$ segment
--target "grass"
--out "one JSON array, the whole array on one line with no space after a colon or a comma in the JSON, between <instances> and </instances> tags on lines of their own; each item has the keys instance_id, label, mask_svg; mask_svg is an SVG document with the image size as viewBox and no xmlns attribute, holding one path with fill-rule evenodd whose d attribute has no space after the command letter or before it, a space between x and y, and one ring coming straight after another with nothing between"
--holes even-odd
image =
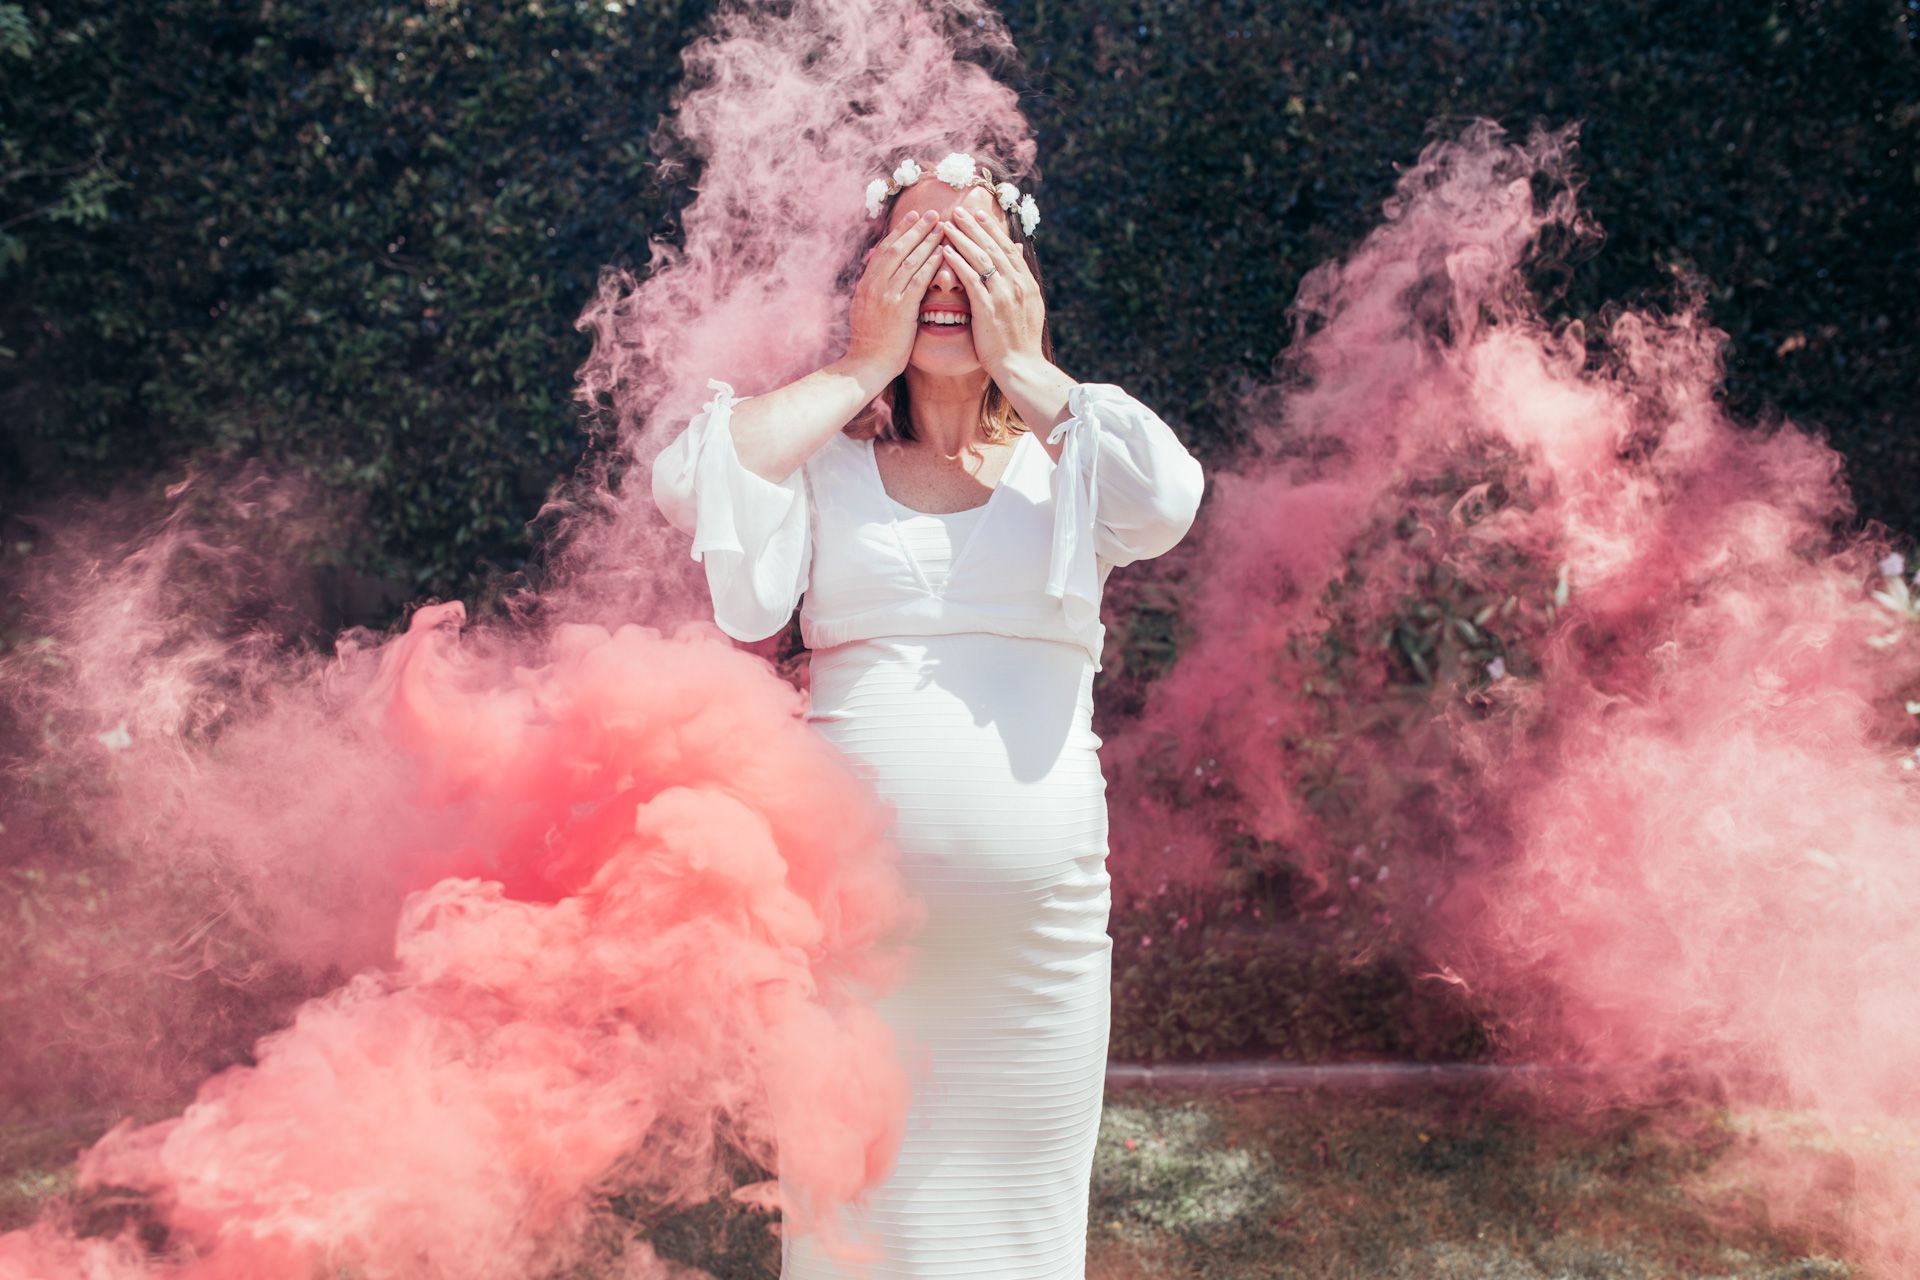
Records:
<instances>
[{"instance_id":1,"label":"grass","mask_svg":"<svg viewBox=\"0 0 1920 1280\"><path fill-rule=\"evenodd\" d=\"M1204 1097L1146 1090L1110 1093L1104 1110L1091 1196L1087 1280L1747 1280L1849 1280L1855 1273L1822 1252L1821 1243L1769 1222L1764 1205L1748 1191L1715 1173L1719 1154L1742 1139L1738 1124L1707 1114L1679 1127L1646 1115L1625 1115L1575 1128L1540 1118L1490 1090L1450 1087L1386 1093L1279 1091ZM656 1221L648 1234L662 1257L729 1280L771 1280L778 1275L778 1246L759 1218L718 1204ZM0 1230L18 1226L72 1188L72 1154L104 1126L80 1122L0 1127Z\"/></svg>"},{"instance_id":2,"label":"grass","mask_svg":"<svg viewBox=\"0 0 1920 1280\"><path fill-rule=\"evenodd\" d=\"M0 1231L15 1229L33 1220L42 1205L71 1190L74 1182L74 1155L97 1138L108 1128L108 1121L92 1117L75 1117L62 1122L28 1121L0 1125Z\"/></svg>"},{"instance_id":3,"label":"grass","mask_svg":"<svg viewBox=\"0 0 1920 1280\"><path fill-rule=\"evenodd\" d=\"M1623 1116L1576 1131L1536 1117L1492 1094L1469 1089L1429 1090L1413 1094L1258 1093L1210 1100L1156 1093L1109 1096L1096 1160L1087 1273L1089 1280L1648 1280L1737 1276L1743 1280L1843 1280L1853 1273L1805 1240L1768 1223L1764 1208L1735 1186L1704 1203L1680 1189L1715 1164L1717 1151L1736 1139L1731 1127L1710 1119L1683 1141L1648 1116Z\"/></svg>"}]
</instances>

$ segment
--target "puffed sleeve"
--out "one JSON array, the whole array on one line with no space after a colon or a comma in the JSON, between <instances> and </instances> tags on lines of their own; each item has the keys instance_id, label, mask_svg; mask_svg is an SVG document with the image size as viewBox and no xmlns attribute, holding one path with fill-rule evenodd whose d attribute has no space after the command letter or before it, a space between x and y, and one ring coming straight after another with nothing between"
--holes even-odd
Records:
<instances>
[{"instance_id":1,"label":"puffed sleeve","mask_svg":"<svg viewBox=\"0 0 1920 1280\"><path fill-rule=\"evenodd\" d=\"M1203 470L1165 421L1135 398L1113 384L1077 384L1068 391L1068 415L1047 437L1050 445L1065 439L1053 476L1054 524L1046 591L1062 600L1069 624L1078 628L1098 619L1102 584L1100 560L1116 566L1161 555L1181 541L1195 519L1204 487Z\"/></svg>"},{"instance_id":2,"label":"puffed sleeve","mask_svg":"<svg viewBox=\"0 0 1920 1280\"><path fill-rule=\"evenodd\" d=\"M704 563L716 623L725 634L742 641L759 641L779 631L791 617L808 584L812 546L805 470L799 467L784 481L775 484L743 466L737 455L730 427L732 406L738 402L729 383L710 378L707 386L718 394L652 462L652 492L655 503L673 525L692 536L691 558Z\"/></svg>"}]
</instances>

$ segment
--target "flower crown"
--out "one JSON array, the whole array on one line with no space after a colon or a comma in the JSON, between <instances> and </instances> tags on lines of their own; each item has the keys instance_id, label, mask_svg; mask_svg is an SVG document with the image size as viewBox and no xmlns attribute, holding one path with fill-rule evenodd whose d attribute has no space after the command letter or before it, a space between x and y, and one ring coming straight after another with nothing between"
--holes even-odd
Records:
<instances>
[{"instance_id":1,"label":"flower crown","mask_svg":"<svg viewBox=\"0 0 1920 1280\"><path fill-rule=\"evenodd\" d=\"M953 152L940 161L934 171L935 177L961 191L975 184L992 189L1000 207L1010 215L1017 213L1023 233L1030 237L1041 216L1032 195L1025 195L1010 181L996 182L980 170L969 153ZM887 199L900 191L917 183L924 173L917 159L907 158L896 167L890 179L875 178L866 188L866 211L869 219L878 217Z\"/></svg>"}]
</instances>

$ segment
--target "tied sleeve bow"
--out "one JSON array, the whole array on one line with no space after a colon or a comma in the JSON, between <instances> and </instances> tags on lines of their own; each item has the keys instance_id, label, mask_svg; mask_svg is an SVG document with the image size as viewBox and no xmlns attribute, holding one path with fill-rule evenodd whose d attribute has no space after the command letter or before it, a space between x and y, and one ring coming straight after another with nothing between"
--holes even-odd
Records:
<instances>
[{"instance_id":1,"label":"tied sleeve bow","mask_svg":"<svg viewBox=\"0 0 1920 1280\"><path fill-rule=\"evenodd\" d=\"M1067 623L1077 631L1097 629L1105 570L1163 554L1180 541L1194 522L1204 489L1203 469L1162 418L1114 383L1076 383L1068 393L1068 416L1050 432L1047 443L1062 445L1052 482L1055 514L1045 592L1060 601Z\"/></svg>"},{"instance_id":2,"label":"tied sleeve bow","mask_svg":"<svg viewBox=\"0 0 1920 1280\"><path fill-rule=\"evenodd\" d=\"M728 422L736 396L729 383L709 377L707 387L718 393L708 401L680 438L661 455L654 479L654 494L663 511L674 524L696 535L689 551L692 559L699 562L708 549L739 552L742 548L729 526L717 520L699 521L696 501L698 468L702 458L708 454L708 439L718 423Z\"/></svg>"},{"instance_id":3,"label":"tied sleeve bow","mask_svg":"<svg viewBox=\"0 0 1920 1280\"><path fill-rule=\"evenodd\" d=\"M1069 625L1078 630L1099 619L1101 584L1093 537L1099 502L1098 469L1102 425L1098 416L1087 413L1086 384L1077 384L1068 391L1069 416L1056 425L1046 439L1049 446L1065 440L1054 475L1055 516L1045 592L1060 600Z\"/></svg>"},{"instance_id":4,"label":"tied sleeve bow","mask_svg":"<svg viewBox=\"0 0 1920 1280\"><path fill-rule=\"evenodd\" d=\"M653 497L669 521L692 535L691 557L704 563L717 626L735 639L754 642L777 632L792 615L809 583L812 550L809 508L804 473L798 468L782 482L768 481L740 464L730 431L732 406L748 397L737 397L727 382L709 378L708 387L717 393L679 436L656 456L653 469Z\"/></svg>"}]
</instances>

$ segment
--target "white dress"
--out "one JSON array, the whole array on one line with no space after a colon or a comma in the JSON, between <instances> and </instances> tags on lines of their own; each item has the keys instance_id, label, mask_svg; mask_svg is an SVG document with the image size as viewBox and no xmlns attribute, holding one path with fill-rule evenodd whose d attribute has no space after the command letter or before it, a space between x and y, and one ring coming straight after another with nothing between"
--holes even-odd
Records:
<instances>
[{"instance_id":1,"label":"white dress","mask_svg":"<svg viewBox=\"0 0 1920 1280\"><path fill-rule=\"evenodd\" d=\"M837 433L778 485L740 466L729 429L733 390L712 380L717 396L654 461L653 497L703 561L718 626L739 640L760 640L782 628L798 605L811 665L809 719L890 806L908 886L928 908L909 975L876 1006L895 1031L916 1092L892 1174L844 1219L847 1232L880 1256L863 1272L874 1280L1083 1280L1090 1172L1102 1102L1110 1010L1106 792L1092 726L1092 685L1104 637L1099 600L1111 568L1170 550L1192 525L1203 490L1202 470L1164 421L1115 385L1082 383L1071 389L1060 464L1024 433L986 504L944 517L911 511L886 493L870 444ZM814 1236L785 1237L782 1280L842 1280L862 1272L825 1254Z\"/></svg>"}]
</instances>

